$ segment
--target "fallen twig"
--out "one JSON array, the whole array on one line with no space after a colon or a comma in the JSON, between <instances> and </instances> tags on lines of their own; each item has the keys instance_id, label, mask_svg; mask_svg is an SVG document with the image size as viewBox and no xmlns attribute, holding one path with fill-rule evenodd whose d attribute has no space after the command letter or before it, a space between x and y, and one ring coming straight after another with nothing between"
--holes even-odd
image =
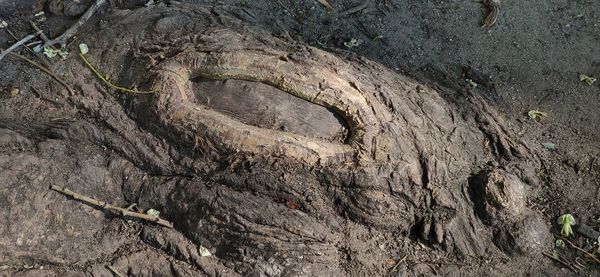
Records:
<instances>
[{"instance_id":1,"label":"fallen twig","mask_svg":"<svg viewBox=\"0 0 600 277\"><path fill-rule=\"evenodd\" d=\"M63 104L50 98L45 97L42 93L35 88L36 87L30 86L31 89L37 97L41 99L49 102L59 107L61 107Z\"/></svg>"},{"instance_id":2,"label":"fallen twig","mask_svg":"<svg viewBox=\"0 0 600 277\"><path fill-rule=\"evenodd\" d=\"M341 17L344 17L358 12L368 7L369 1L364 1L363 3L357 6L350 8L345 11L339 13L340 18Z\"/></svg>"},{"instance_id":3,"label":"fallen twig","mask_svg":"<svg viewBox=\"0 0 600 277\"><path fill-rule=\"evenodd\" d=\"M600 259L599 259L595 256L589 253L583 249L579 247L567 239L565 238L562 239L567 242L571 247L584 253L589 257L593 259L593 260L599 264L600 264Z\"/></svg>"},{"instance_id":4,"label":"fallen twig","mask_svg":"<svg viewBox=\"0 0 600 277\"><path fill-rule=\"evenodd\" d=\"M66 48L66 41L75 35L77 29L86 23L101 5L102 6L107 0L97 0L79 19L79 20L60 36L56 38L50 40L44 43L41 47L41 49L59 44L60 44L62 48Z\"/></svg>"},{"instance_id":5,"label":"fallen twig","mask_svg":"<svg viewBox=\"0 0 600 277\"><path fill-rule=\"evenodd\" d=\"M562 264L567 267L573 271L577 273L578 272L576 268L566 261L563 260L558 257L555 256L550 253L546 252L542 252L542 254L549 258Z\"/></svg>"},{"instance_id":6,"label":"fallen twig","mask_svg":"<svg viewBox=\"0 0 600 277\"><path fill-rule=\"evenodd\" d=\"M125 275L112 266L110 265L106 265L107 268L112 272L119 277L124 277L127 275Z\"/></svg>"},{"instance_id":7,"label":"fallen twig","mask_svg":"<svg viewBox=\"0 0 600 277\"><path fill-rule=\"evenodd\" d=\"M73 91L67 83L61 78L48 69L41 65L19 54L13 53L11 52L7 54L9 54L26 62L47 74L58 82L64 87L65 87L70 94L70 95L74 95ZM2 50L1 47L0 50Z\"/></svg>"},{"instance_id":8,"label":"fallen twig","mask_svg":"<svg viewBox=\"0 0 600 277\"><path fill-rule=\"evenodd\" d=\"M317 0L318 2L330 10L333 10L334 9L330 3L326 0Z\"/></svg>"},{"instance_id":9,"label":"fallen twig","mask_svg":"<svg viewBox=\"0 0 600 277\"><path fill-rule=\"evenodd\" d=\"M396 263L389 271L389 272L393 272L396 271L396 270L401 263L405 261L408 255L406 255L403 257L397 262Z\"/></svg>"},{"instance_id":10,"label":"fallen twig","mask_svg":"<svg viewBox=\"0 0 600 277\"><path fill-rule=\"evenodd\" d=\"M91 198L74 192L66 188L60 187L51 184L50 189L61 193L88 204L102 208L115 214L121 215L125 217L131 217L140 219L155 223L169 228L173 228L173 224L170 222L155 216L150 215L142 213L133 212L110 204L103 201Z\"/></svg>"},{"instance_id":11,"label":"fallen twig","mask_svg":"<svg viewBox=\"0 0 600 277\"><path fill-rule=\"evenodd\" d=\"M34 22L30 20L29 22L32 27L35 31L39 32L40 36L44 42L45 43L46 43L50 40L43 32Z\"/></svg>"},{"instance_id":12,"label":"fallen twig","mask_svg":"<svg viewBox=\"0 0 600 277\"><path fill-rule=\"evenodd\" d=\"M26 51L27 50L39 59L40 63L47 68L51 68L51 66L41 57L39 53L34 52L33 50L28 47L25 47ZM6 30L12 38L16 41L18 41L19 40L13 32L8 28L6 28Z\"/></svg>"},{"instance_id":13,"label":"fallen twig","mask_svg":"<svg viewBox=\"0 0 600 277\"><path fill-rule=\"evenodd\" d=\"M3 50L0 54L0 60L1 60L8 54L15 49L31 40L41 33L39 30L38 32L31 34L22 39L18 41L14 44L5 50Z\"/></svg>"}]
</instances>

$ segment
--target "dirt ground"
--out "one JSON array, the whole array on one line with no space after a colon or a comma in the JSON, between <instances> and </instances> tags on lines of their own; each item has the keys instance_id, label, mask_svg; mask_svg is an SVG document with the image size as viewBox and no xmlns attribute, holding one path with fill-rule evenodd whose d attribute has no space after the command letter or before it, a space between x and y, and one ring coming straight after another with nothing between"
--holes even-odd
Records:
<instances>
[{"instance_id":1,"label":"dirt ground","mask_svg":"<svg viewBox=\"0 0 600 277\"><path fill-rule=\"evenodd\" d=\"M600 81L589 85L579 80L580 73L600 78L600 2L592 0L501 1L495 26L480 27L488 11L482 3L466 1L329 0L332 10L313 0L281 0L159 1L147 8L142 1L109 1L79 31L65 60L35 55L22 48L16 51L57 73L71 90L22 60L9 56L0 62L0 276L271 276L531 276L598 275L598 264L576 249L554 247L560 232L555 219L569 212L580 222L600 230L599 173ZM33 32L27 20L44 9L46 20L37 22L49 37L56 37L74 23L92 1L32 0L22 1L0 0L0 17L9 27L0 30L0 48L5 49L16 41L7 31L20 38ZM47 189L53 184L123 207L135 202L141 213L153 207L174 224L174 229L110 214ZM91 47L89 58L114 84L155 93L140 95L124 94L101 83L75 54L83 41ZM598 246L578 233L571 241L582 248ZM551 251L562 254L570 263L560 264L542 254ZM542 120L533 120L527 114L531 109L548 113ZM586 268L572 268L577 258ZM541 143L554 143L556 149L549 149ZM201 256L204 247L213 255ZM473 87L465 78L477 79Z\"/></svg>"}]
</instances>

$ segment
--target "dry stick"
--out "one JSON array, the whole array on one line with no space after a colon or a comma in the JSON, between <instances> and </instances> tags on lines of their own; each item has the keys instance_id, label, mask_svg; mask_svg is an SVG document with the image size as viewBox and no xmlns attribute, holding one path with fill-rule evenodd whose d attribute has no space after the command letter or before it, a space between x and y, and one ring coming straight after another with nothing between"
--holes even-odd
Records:
<instances>
[{"instance_id":1,"label":"dry stick","mask_svg":"<svg viewBox=\"0 0 600 277\"><path fill-rule=\"evenodd\" d=\"M112 266L110 265L106 265L107 268L112 272L119 277L125 277L125 275Z\"/></svg>"},{"instance_id":2,"label":"dry stick","mask_svg":"<svg viewBox=\"0 0 600 277\"><path fill-rule=\"evenodd\" d=\"M45 43L46 43L50 40L49 39L43 32L34 22L30 20L29 22L33 29L41 34L40 35L40 36L44 42Z\"/></svg>"},{"instance_id":3,"label":"dry stick","mask_svg":"<svg viewBox=\"0 0 600 277\"><path fill-rule=\"evenodd\" d=\"M577 273L578 272L576 268L575 268L570 264L566 262L561 259L554 256L553 255L546 252L543 252L541 253L551 259L560 263Z\"/></svg>"},{"instance_id":4,"label":"dry stick","mask_svg":"<svg viewBox=\"0 0 600 277\"><path fill-rule=\"evenodd\" d=\"M393 272L396 271L397 267L403 262L405 261L408 255L406 255L398 261L394 266L394 267L389 270L389 272Z\"/></svg>"},{"instance_id":5,"label":"dry stick","mask_svg":"<svg viewBox=\"0 0 600 277\"><path fill-rule=\"evenodd\" d=\"M357 6L350 8L349 9L338 14L338 16L343 17L359 12L364 9L368 7L369 1L364 1L363 3Z\"/></svg>"},{"instance_id":6,"label":"dry stick","mask_svg":"<svg viewBox=\"0 0 600 277\"><path fill-rule=\"evenodd\" d=\"M42 71L50 76L66 88L70 95L74 95L73 91L67 83L61 78L46 68L31 60L21 55L14 53L9 53L10 55L20 59L26 62Z\"/></svg>"},{"instance_id":7,"label":"dry stick","mask_svg":"<svg viewBox=\"0 0 600 277\"><path fill-rule=\"evenodd\" d=\"M588 267L583 263L579 261L582 260L582 261L584 260L580 257L576 257L574 261L576 265L577 264L580 267L584 269L588 269Z\"/></svg>"},{"instance_id":8,"label":"dry stick","mask_svg":"<svg viewBox=\"0 0 600 277\"><path fill-rule=\"evenodd\" d=\"M9 30L7 26L6 30L9 34L15 41L19 41L19 40L11 30L10 32L10 28ZM25 47L27 50L34 54L36 53L34 51L27 47Z\"/></svg>"},{"instance_id":9,"label":"dry stick","mask_svg":"<svg viewBox=\"0 0 600 277\"><path fill-rule=\"evenodd\" d=\"M41 32L38 31L37 33L31 34L20 40L5 50L0 53L0 60L1 60L8 54L15 49L22 45L26 43L37 36L37 35L41 33Z\"/></svg>"},{"instance_id":10,"label":"dry stick","mask_svg":"<svg viewBox=\"0 0 600 277\"><path fill-rule=\"evenodd\" d=\"M39 59L39 60L42 64L44 66L48 68L52 68L51 67L41 56L40 58L40 54L35 52L31 49L29 47L25 47L26 51L27 50ZM19 40L10 29L6 28L6 30L12 38L16 41L18 41ZM39 34L42 35L44 34Z\"/></svg>"},{"instance_id":11,"label":"dry stick","mask_svg":"<svg viewBox=\"0 0 600 277\"><path fill-rule=\"evenodd\" d=\"M48 41L41 46L41 49L52 46L56 44L60 44L64 49L66 46L66 41L70 38L74 36L78 28L85 24L89 19L95 13L98 8L106 2L106 0L97 0L80 18L77 22L61 35L54 39Z\"/></svg>"},{"instance_id":12,"label":"dry stick","mask_svg":"<svg viewBox=\"0 0 600 277\"><path fill-rule=\"evenodd\" d=\"M599 259L593 255L589 253L583 249L577 246L573 243L567 239L565 237L563 240L568 242L570 246L584 253L595 261L599 264L600 264L600 259Z\"/></svg>"},{"instance_id":13,"label":"dry stick","mask_svg":"<svg viewBox=\"0 0 600 277\"><path fill-rule=\"evenodd\" d=\"M330 3L326 0L317 0L320 4L324 6L330 10L334 10L334 9Z\"/></svg>"},{"instance_id":14,"label":"dry stick","mask_svg":"<svg viewBox=\"0 0 600 277\"><path fill-rule=\"evenodd\" d=\"M123 208L117 207L103 201L91 198L74 192L66 188L60 187L51 184L50 189L61 193L88 204L102 208L115 214L121 215L125 217L131 217L157 223L158 224L169 228L173 228L173 224L167 221L156 216L130 211Z\"/></svg>"}]
</instances>

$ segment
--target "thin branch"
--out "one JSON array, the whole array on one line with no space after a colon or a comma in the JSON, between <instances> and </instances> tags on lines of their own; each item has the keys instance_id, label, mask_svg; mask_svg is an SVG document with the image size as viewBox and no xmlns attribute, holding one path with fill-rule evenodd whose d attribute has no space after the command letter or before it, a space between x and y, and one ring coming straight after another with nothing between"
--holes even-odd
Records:
<instances>
[{"instance_id":1,"label":"thin branch","mask_svg":"<svg viewBox=\"0 0 600 277\"><path fill-rule=\"evenodd\" d=\"M50 70L51 67L46 60L43 59L43 57L41 57L39 53L34 52L33 50L28 47L25 47L26 51L27 50L39 59L40 63L47 68L49 68ZM16 41L18 41L19 40L11 30L7 27L6 30L12 38Z\"/></svg>"},{"instance_id":2,"label":"thin branch","mask_svg":"<svg viewBox=\"0 0 600 277\"><path fill-rule=\"evenodd\" d=\"M369 3L369 1L364 1L363 3L359 5L348 9L338 14L339 17L343 17L351 15L367 8Z\"/></svg>"},{"instance_id":3,"label":"thin branch","mask_svg":"<svg viewBox=\"0 0 600 277\"><path fill-rule=\"evenodd\" d=\"M110 265L106 265L106 267L118 277L125 277L125 275L112 266Z\"/></svg>"},{"instance_id":4,"label":"thin branch","mask_svg":"<svg viewBox=\"0 0 600 277\"><path fill-rule=\"evenodd\" d=\"M395 265L389 270L389 272L393 272L396 271L396 270L401 263L405 261L408 255L405 255L405 256L401 258L401 259L397 261Z\"/></svg>"},{"instance_id":5,"label":"thin branch","mask_svg":"<svg viewBox=\"0 0 600 277\"><path fill-rule=\"evenodd\" d=\"M600 259L581 248L576 245L567 239L565 237L563 240L567 242L573 248L579 250L579 251L584 253L589 257L593 259L593 260L599 264L600 264Z\"/></svg>"},{"instance_id":6,"label":"thin branch","mask_svg":"<svg viewBox=\"0 0 600 277\"><path fill-rule=\"evenodd\" d=\"M38 31L38 32L31 34L20 40L5 50L0 53L0 60L1 60L8 54L15 49L31 40L41 33L41 31Z\"/></svg>"},{"instance_id":7,"label":"thin branch","mask_svg":"<svg viewBox=\"0 0 600 277\"><path fill-rule=\"evenodd\" d=\"M49 39L43 32L34 22L30 20L29 22L32 27L35 31L39 32L40 36L44 42L45 43L46 43L50 40Z\"/></svg>"},{"instance_id":8,"label":"thin branch","mask_svg":"<svg viewBox=\"0 0 600 277\"><path fill-rule=\"evenodd\" d=\"M79 20L60 36L54 39L48 41L41 46L41 49L60 44L62 48L66 48L66 41L75 35L77 29L86 23L96 11L101 6L107 1L105 0L97 0L79 19Z\"/></svg>"},{"instance_id":9,"label":"thin branch","mask_svg":"<svg viewBox=\"0 0 600 277\"><path fill-rule=\"evenodd\" d=\"M569 263L559 258L551 254L553 253L542 252L542 254L549 258L562 264L573 271L577 273L578 272L576 268L574 267Z\"/></svg>"},{"instance_id":10,"label":"thin branch","mask_svg":"<svg viewBox=\"0 0 600 277\"><path fill-rule=\"evenodd\" d=\"M70 95L74 95L73 91L67 83L61 78L43 66L19 54L13 53L11 51L10 55L20 59L26 62L47 74L58 82L64 87L65 87L70 94ZM1 47L0 50L2 50Z\"/></svg>"},{"instance_id":11,"label":"thin branch","mask_svg":"<svg viewBox=\"0 0 600 277\"><path fill-rule=\"evenodd\" d=\"M320 4L324 6L330 10L334 10L333 6L326 0L317 0Z\"/></svg>"},{"instance_id":12,"label":"thin branch","mask_svg":"<svg viewBox=\"0 0 600 277\"><path fill-rule=\"evenodd\" d=\"M155 223L169 228L173 228L173 224L170 222L160 218L156 216L130 211L123 208L117 207L103 201L88 197L77 193L65 188L53 185L51 185L50 189L61 193L83 202L87 204L99 207L105 210L113 213L119 215L126 217L131 217L140 219Z\"/></svg>"}]
</instances>

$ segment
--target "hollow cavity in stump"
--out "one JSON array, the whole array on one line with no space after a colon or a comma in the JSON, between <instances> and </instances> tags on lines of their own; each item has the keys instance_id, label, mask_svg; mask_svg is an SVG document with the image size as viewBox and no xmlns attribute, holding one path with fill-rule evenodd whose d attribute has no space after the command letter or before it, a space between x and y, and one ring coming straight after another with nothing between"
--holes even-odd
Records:
<instances>
[{"instance_id":1,"label":"hollow cavity in stump","mask_svg":"<svg viewBox=\"0 0 600 277\"><path fill-rule=\"evenodd\" d=\"M214 80L201 77L196 77L191 80L197 103L206 106L248 125L282 131L335 142L344 143L348 136L348 126L340 115L328 108L314 104L285 92L275 87L263 83L236 79Z\"/></svg>"}]
</instances>

